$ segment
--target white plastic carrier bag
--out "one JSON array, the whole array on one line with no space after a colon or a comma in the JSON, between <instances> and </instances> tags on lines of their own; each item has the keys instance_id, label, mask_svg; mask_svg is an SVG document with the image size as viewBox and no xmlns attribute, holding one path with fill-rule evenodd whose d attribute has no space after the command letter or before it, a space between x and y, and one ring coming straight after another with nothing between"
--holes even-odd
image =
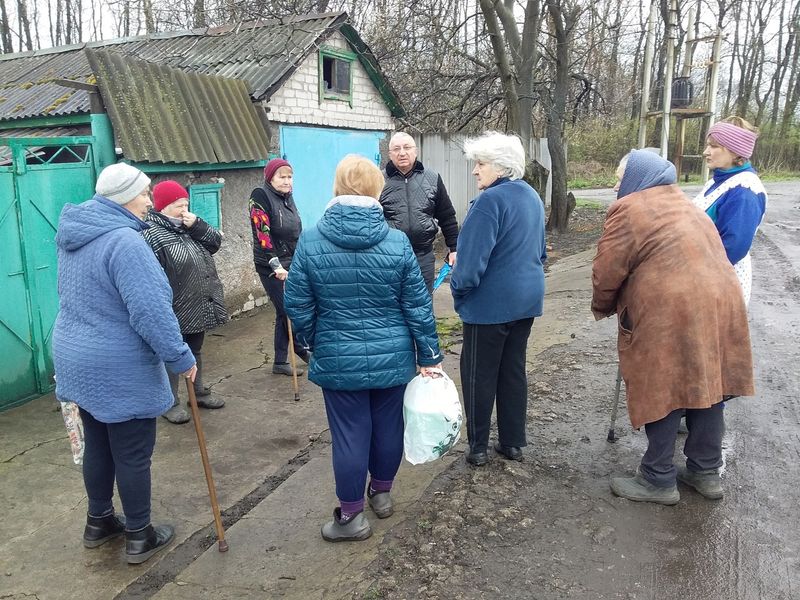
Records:
<instances>
[{"instance_id":1,"label":"white plastic carrier bag","mask_svg":"<svg viewBox=\"0 0 800 600\"><path fill-rule=\"evenodd\" d=\"M426 463L442 457L459 441L462 422L462 410L457 390L452 380L442 371L438 370L439 376L431 377L417 376L407 385L404 396L404 451L406 460L412 464Z\"/></svg>"},{"instance_id":2,"label":"white plastic carrier bag","mask_svg":"<svg viewBox=\"0 0 800 600\"><path fill-rule=\"evenodd\" d=\"M60 401L61 411L70 442L73 459L74 464L80 465L83 463L84 445L84 435L82 419L81 419L78 405L72 402Z\"/></svg>"}]
</instances>

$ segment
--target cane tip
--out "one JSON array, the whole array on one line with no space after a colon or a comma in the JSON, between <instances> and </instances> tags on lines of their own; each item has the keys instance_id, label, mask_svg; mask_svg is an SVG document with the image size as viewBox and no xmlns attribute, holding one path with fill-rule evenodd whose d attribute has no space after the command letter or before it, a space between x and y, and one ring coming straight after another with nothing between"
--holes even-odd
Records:
<instances>
[{"instance_id":1,"label":"cane tip","mask_svg":"<svg viewBox=\"0 0 800 600\"><path fill-rule=\"evenodd\" d=\"M616 437L614 429L610 429L607 436L607 441L612 443L616 442L618 438Z\"/></svg>"},{"instance_id":2,"label":"cane tip","mask_svg":"<svg viewBox=\"0 0 800 600\"><path fill-rule=\"evenodd\" d=\"M294 398L294 402L295 400L296 402L300 400L299 394L295 394Z\"/></svg>"},{"instance_id":3,"label":"cane tip","mask_svg":"<svg viewBox=\"0 0 800 600\"><path fill-rule=\"evenodd\" d=\"M218 550L220 553L227 552L229 548L227 541L223 540L219 540L218 545Z\"/></svg>"}]
</instances>

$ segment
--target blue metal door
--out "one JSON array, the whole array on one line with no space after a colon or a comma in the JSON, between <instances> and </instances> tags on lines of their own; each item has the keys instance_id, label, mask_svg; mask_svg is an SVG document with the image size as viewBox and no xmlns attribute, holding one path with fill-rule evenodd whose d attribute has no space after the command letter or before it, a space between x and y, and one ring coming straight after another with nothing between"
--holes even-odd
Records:
<instances>
[{"instance_id":1,"label":"blue metal door","mask_svg":"<svg viewBox=\"0 0 800 600\"><path fill-rule=\"evenodd\" d=\"M293 194L305 228L314 225L324 212L324 208L333 195L332 190L336 166L347 154L359 154L371 159L380 164L379 144L385 133L377 131L366 131L290 126L280 126L282 156L292 164L294 173L293 186Z\"/></svg>"}]
</instances>

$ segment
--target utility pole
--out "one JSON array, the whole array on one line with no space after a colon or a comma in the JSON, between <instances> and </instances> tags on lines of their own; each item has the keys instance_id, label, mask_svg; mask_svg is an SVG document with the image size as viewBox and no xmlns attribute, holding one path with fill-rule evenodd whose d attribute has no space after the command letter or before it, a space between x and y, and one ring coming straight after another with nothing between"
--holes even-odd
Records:
<instances>
[{"instance_id":1,"label":"utility pole","mask_svg":"<svg viewBox=\"0 0 800 600\"><path fill-rule=\"evenodd\" d=\"M691 76L692 64L695 47L695 39L694 8L689 8L687 34L685 45L684 59L681 76L685 78ZM680 179L682 168L682 162L684 151L684 146L686 126L686 122L685 118L680 118L676 116L676 138L674 158L673 162L676 168L676 172L678 179ZM697 7L699 12L700 6Z\"/></svg>"},{"instance_id":2,"label":"utility pole","mask_svg":"<svg viewBox=\"0 0 800 600\"><path fill-rule=\"evenodd\" d=\"M718 82L722 37L722 31L718 28L712 52L710 78L707 96L707 110L708 114L706 132L714 124L716 116L716 109L719 80ZM707 181L709 175L708 171L708 167L705 161L702 161L701 174L701 178L704 182Z\"/></svg>"},{"instance_id":3,"label":"utility pole","mask_svg":"<svg viewBox=\"0 0 800 600\"><path fill-rule=\"evenodd\" d=\"M655 41L655 24L658 8L656 0L651 0L650 13L648 19L643 71L642 93L641 98L639 131L638 134L638 148L644 148L646 144L646 138L652 73L653 53L653 49Z\"/></svg>"},{"instance_id":4,"label":"utility pole","mask_svg":"<svg viewBox=\"0 0 800 600\"><path fill-rule=\"evenodd\" d=\"M675 46L677 38L676 31L677 9L677 0L671 0L666 31L665 40L667 53L666 60L663 92L662 129L660 153L663 158L668 159L668 149L670 126L671 104L673 74L675 57Z\"/></svg>"}]
</instances>

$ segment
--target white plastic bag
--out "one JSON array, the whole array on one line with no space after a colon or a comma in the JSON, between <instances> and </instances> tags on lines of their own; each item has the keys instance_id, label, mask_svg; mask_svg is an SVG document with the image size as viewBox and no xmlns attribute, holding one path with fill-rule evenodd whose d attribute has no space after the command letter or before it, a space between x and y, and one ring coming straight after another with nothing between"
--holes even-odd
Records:
<instances>
[{"instance_id":1,"label":"white plastic bag","mask_svg":"<svg viewBox=\"0 0 800 600\"><path fill-rule=\"evenodd\" d=\"M439 377L425 377L421 375L417 376L407 385L404 396L404 451L406 460L412 464L419 464L432 461L442 457L459 441L462 422L462 410L457 390L454 383L443 371L439 371Z\"/></svg>"},{"instance_id":2,"label":"white plastic bag","mask_svg":"<svg viewBox=\"0 0 800 600\"><path fill-rule=\"evenodd\" d=\"M77 465L83 464L84 444L84 434L82 420L80 416L78 405L72 402L68 402L60 401L62 415L68 434L70 441L73 458L73 462Z\"/></svg>"}]
</instances>

